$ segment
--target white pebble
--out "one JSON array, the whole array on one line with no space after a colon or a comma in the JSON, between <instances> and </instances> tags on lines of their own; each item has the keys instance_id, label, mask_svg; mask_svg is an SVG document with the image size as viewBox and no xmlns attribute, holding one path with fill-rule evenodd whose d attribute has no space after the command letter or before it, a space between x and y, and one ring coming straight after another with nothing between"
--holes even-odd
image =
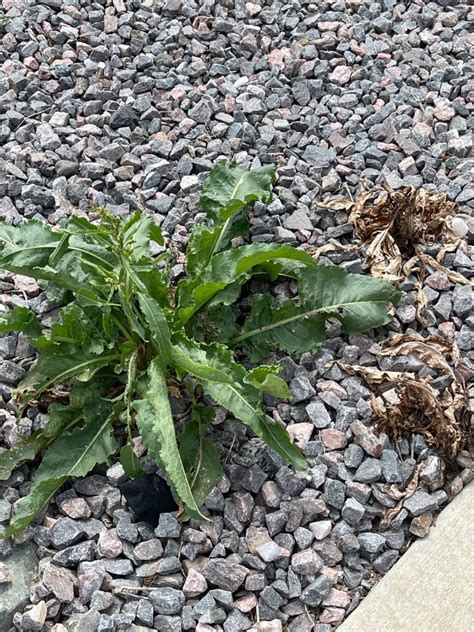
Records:
<instances>
[{"instance_id":1,"label":"white pebble","mask_svg":"<svg viewBox=\"0 0 474 632\"><path fill-rule=\"evenodd\" d=\"M457 234L459 238L463 238L467 235L468 231L468 226L466 222L461 218L459 217L455 217L452 221L452 227L453 231Z\"/></svg>"}]
</instances>

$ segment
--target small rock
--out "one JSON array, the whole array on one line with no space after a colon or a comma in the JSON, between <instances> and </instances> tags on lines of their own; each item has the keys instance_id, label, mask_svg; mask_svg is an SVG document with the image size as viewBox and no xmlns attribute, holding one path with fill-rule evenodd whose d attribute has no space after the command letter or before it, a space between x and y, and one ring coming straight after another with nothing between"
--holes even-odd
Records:
<instances>
[{"instance_id":1,"label":"small rock","mask_svg":"<svg viewBox=\"0 0 474 632\"><path fill-rule=\"evenodd\" d=\"M208 586L205 577L200 573L194 569L190 568L183 587L183 592L186 598L190 599L194 598L203 593L206 592Z\"/></svg>"},{"instance_id":2,"label":"small rock","mask_svg":"<svg viewBox=\"0 0 474 632\"><path fill-rule=\"evenodd\" d=\"M76 522L70 518L66 517L67 518L60 518L55 522L50 531L50 540L53 546L58 549L66 547L76 543L84 534L84 530L80 523Z\"/></svg>"},{"instance_id":3,"label":"small rock","mask_svg":"<svg viewBox=\"0 0 474 632\"><path fill-rule=\"evenodd\" d=\"M136 545L134 549L134 555L137 560L143 561L147 561L154 560L162 556L163 552L163 548L160 540L154 538L149 540L142 542Z\"/></svg>"},{"instance_id":4,"label":"small rock","mask_svg":"<svg viewBox=\"0 0 474 632\"><path fill-rule=\"evenodd\" d=\"M174 515L169 513L165 513L160 515L159 519L159 523L154 532L155 536L159 538L179 538L181 533L181 526Z\"/></svg>"},{"instance_id":5,"label":"small rock","mask_svg":"<svg viewBox=\"0 0 474 632\"><path fill-rule=\"evenodd\" d=\"M316 392L309 380L306 376L298 376L291 381L290 385L290 389L292 396L292 403L295 404L306 400L315 395Z\"/></svg>"},{"instance_id":6,"label":"small rock","mask_svg":"<svg viewBox=\"0 0 474 632\"><path fill-rule=\"evenodd\" d=\"M378 573L382 575L386 573L395 563L399 558L399 552L396 550L388 550L375 559L373 563L373 566Z\"/></svg>"},{"instance_id":7,"label":"small rock","mask_svg":"<svg viewBox=\"0 0 474 632\"><path fill-rule=\"evenodd\" d=\"M355 436L355 442L363 448L367 454L378 459L381 456L383 448L382 441L375 435L371 429L366 426L360 421L356 421L351 424L350 428Z\"/></svg>"},{"instance_id":8,"label":"small rock","mask_svg":"<svg viewBox=\"0 0 474 632\"><path fill-rule=\"evenodd\" d=\"M248 571L246 568L238 564L222 559L211 559L203 570L203 574L208 582L225 590L229 590L231 592L236 592L244 582Z\"/></svg>"},{"instance_id":9,"label":"small rock","mask_svg":"<svg viewBox=\"0 0 474 632\"><path fill-rule=\"evenodd\" d=\"M25 630L38 631L42 630L44 624L46 620L47 613L47 609L45 601L40 601L29 610L24 613L22 619L22 628Z\"/></svg>"},{"instance_id":10,"label":"small rock","mask_svg":"<svg viewBox=\"0 0 474 632\"><path fill-rule=\"evenodd\" d=\"M330 533L332 529L332 524L330 520L324 520L313 522L309 524L309 528L317 540L322 540L326 538Z\"/></svg>"},{"instance_id":11,"label":"small rock","mask_svg":"<svg viewBox=\"0 0 474 632\"><path fill-rule=\"evenodd\" d=\"M274 561L280 559L288 558L290 554L287 549L285 549L272 540L271 540L261 545L257 548L257 554L261 557L263 561L269 563Z\"/></svg>"},{"instance_id":12,"label":"small rock","mask_svg":"<svg viewBox=\"0 0 474 632\"><path fill-rule=\"evenodd\" d=\"M411 522L409 530L410 532L418 537L422 538L426 536L430 529L433 519L433 514L430 512L426 512L414 518Z\"/></svg>"},{"instance_id":13,"label":"small rock","mask_svg":"<svg viewBox=\"0 0 474 632\"><path fill-rule=\"evenodd\" d=\"M108 530L104 529L104 530L100 532L98 540L98 549L100 553L104 556L109 559L117 558L118 556L122 554L123 549L123 545L121 541L117 536L115 530Z\"/></svg>"},{"instance_id":14,"label":"small rock","mask_svg":"<svg viewBox=\"0 0 474 632\"><path fill-rule=\"evenodd\" d=\"M45 566L42 578L42 581L48 590L53 593L58 600L62 602L71 602L74 598L74 586L77 581L75 575L70 571L64 568L55 566L50 563Z\"/></svg>"},{"instance_id":15,"label":"small rock","mask_svg":"<svg viewBox=\"0 0 474 632\"><path fill-rule=\"evenodd\" d=\"M370 483L378 481L380 479L382 472L381 464L379 460L371 458L364 460L358 468L354 476L354 480L358 482L366 483Z\"/></svg>"},{"instance_id":16,"label":"small rock","mask_svg":"<svg viewBox=\"0 0 474 632\"><path fill-rule=\"evenodd\" d=\"M157 613L165 615L176 615L180 613L185 603L185 597L182 592L173 588L164 587L149 593L149 599Z\"/></svg>"},{"instance_id":17,"label":"small rock","mask_svg":"<svg viewBox=\"0 0 474 632\"><path fill-rule=\"evenodd\" d=\"M300 598L303 603L311 607L318 607L329 594L332 587L332 582L328 577L321 575L307 586L303 591Z\"/></svg>"},{"instance_id":18,"label":"small rock","mask_svg":"<svg viewBox=\"0 0 474 632\"><path fill-rule=\"evenodd\" d=\"M411 496L404 501L404 506L409 512L413 516L418 516L426 512L431 512L436 510L438 505L435 499L429 494L421 490L418 490Z\"/></svg>"},{"instance_id":19,"label":"small rock","mask_svg":"<svg viewBox=\"0 0 474 632\"><path fill-rule=\"evenodd\" d=\"M352 72L351 68L347 66L339 65L333 71L329 76L329 80L330 82L340 86L344 85L349 82Z\"/></svg>"},{"instance_id":20,"label":"small rock","mask_svg":"<svg viewBox=\"0 0 474 632\"><path fill-rule=\"evenodd\" d=\"M91 510L86 500L82 498L69 498L64 500L60 503L60 507L61 511L69 517L75 520L89 518L91 515Z\"/></svg>"},{"instance_id":21,"label":"small rock","mask_svg":"<svg viewBox=\"0 0 474 632\"><path fill-rule=\"evenodd\" d=\"M354 525L360 522L363 517L365 513L365 509L363 505L353 498L348 498L345 502L341 512L342 517L346 520L349 524Z\"/></svg>"},{"instance_id":22,"label":"small rock","mask_svg":"<svg viewBox=\"0 0 474 632\"><path fill-rule=\"evenodd\" d=\"M314 401L306 406L306 411L310 420L316 428L325 428L330 425L331 421L331 417L323 403Z\"/></svg>"},{"instance_id":23,"label":"small rock","mask_svg":"<svg viewBox=\"0 0 474 632\"><path fill-rule=\"evenodd\" d=\"M329 450L335 450L344 448L347 444L347 438L344 432L334 429L330 428L321 431L320 435L323 443L325 447Z\"/></svg>"},{"instance_id":24,"label":"small rock","mask_svg":"<svg viewBox=\"0 0 474 632\"><path fill-rule=\"evenodd\" d=\"M327 503L328 504L338 509L342 509L345 500L346 486L342 482L335 480L331 479L327 479L324 486L324 498Z\"/></svg>"},{"instance_id":25,"label":"small rock","mask_svg":"<svg viewBox=\"0 0 474 632\"><path fill-rule=\"evenodd\" d=\"M291 559L291 567L298 575L315 575L322 567L323 563L321 559L312 548L301 551L293 555Z\"/></svg>"},{"instance_id":26,"label":"small rock","mask_svg":"<svg viewBox=\"0 0 474 632\"><path fill-rule=\"evenodd\" d=\"M380 552L384 546L386 541L385 537L380 534L376 533L368 532L358 534L358 538L360 545L361 551L372 554Z\"/></svg>"}]
</instances>

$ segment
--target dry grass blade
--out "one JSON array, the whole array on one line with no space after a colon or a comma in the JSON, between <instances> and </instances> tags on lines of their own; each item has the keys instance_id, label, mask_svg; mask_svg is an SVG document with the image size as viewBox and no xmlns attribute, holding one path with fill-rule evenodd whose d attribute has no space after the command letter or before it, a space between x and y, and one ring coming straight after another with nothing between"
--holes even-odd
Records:
<instances>
[{"instance_id":1,"label":"dry grass blade","mask_svg":"<svg viewBox=\"0 0 474 632\"><path fill-rule=\"evenodd\" d=\"M450 385L440 392L430 384L430 378L421 379L414 374L405 372L383 371L370 367L346 364L338 362L339 367L351 374L360 375L379 397L373 398L372 405L378 419L377 430L385 432L395 441L404 436L416 433L423 435L429 445L442 453L450 460L464 447L469 433L466 386L462 374L459 350L454 343L436 336L422 337L412 334L400 334L386 341L379 355L390 356L406 356L412 354L418 357L431 368L451 378Z\"/></svg>"}]
</instances>

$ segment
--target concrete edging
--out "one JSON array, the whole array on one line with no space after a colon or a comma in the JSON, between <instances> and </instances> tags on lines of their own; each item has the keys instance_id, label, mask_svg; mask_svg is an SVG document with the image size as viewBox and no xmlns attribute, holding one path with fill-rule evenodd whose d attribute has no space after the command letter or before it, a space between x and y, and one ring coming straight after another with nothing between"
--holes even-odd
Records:
<instances>
[{"instance_id":1,"label":"concrete edging","mask_svg":"<svg viewBox=\"0 0 474 632\"><path fill-rule=\"evenodd\" d=\"M338 632L472 632L474 628L474 539L473 534L474 512L473 508L474 484L470 484L441 512L427 537L414 543L400 560L371 591L358 608L338 628Z\"/></svg>"}]
</instances>

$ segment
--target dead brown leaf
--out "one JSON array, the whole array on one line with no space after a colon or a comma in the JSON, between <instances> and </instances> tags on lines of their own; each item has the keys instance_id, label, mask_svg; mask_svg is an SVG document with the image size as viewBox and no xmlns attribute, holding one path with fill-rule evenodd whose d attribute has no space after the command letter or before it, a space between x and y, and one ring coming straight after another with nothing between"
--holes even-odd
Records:
<instances>
[{"instance_id":1,"label":"dead brown leaf","mask_svg":"<svg viewBox=\"0 0 474 632\"><path fill-rule=\"evenodd\" d=\"M457 204L448 200L445 193L434 193L406 186L397 191L385 186L363 191L354 201L347 199L339 199L318 205L328 209L349 211L349 222L354 225L356 234L366 248L367 261L373 275L392 282L397 282L416 268L419 271L424 270L427 264L437 269L445 270L452 281L460 283L470 283L461 274L445 269L442 263L445 253L454 250L459 243L459 239L451 226L452 219L457 209ZM424 246L440 241L444 243L437 260L422 252ZM417 315L422 318L422 304Z\"/></svg>"},{"instance_id":2,"label":"dead brown leaf","mask_svg":"<svg viewBox=\"0 0 474 632\"><path fill-rule=\"evenodd\" d=\"M388 529L395 518L400 512L406 499L413 495L415 491L419 488L419 474L422 464L418 464L415 468L412 478L406 487L403 491L394 485L387 489L386 493L394 499L398 501L397 505L388 511L380 522L380 527L382 531Z\"/></svg>"},{"instance_id":3,"label":"dead brown leaf","mask_svg":"<svg viewBox=\"0 0 474 632\"><path fill-rule=\"evenodd\" d=\"M474 286L474 282L468 279L461 274L453 270L448 269L443 265L436 259L427 254L422 252L417 248L417 252L419 260L424 264L425 264L436 270L444 272L452 283L455 283Z\"/></svg>"},{"instance_id":4,"label":"dead brown leaf","mask_svg":"<svg viewBox=\"0 0 474 632\"><path fill-rule=\"evenodd\" d=\"M432 335L424 338L417 334L398 334L384 341L379 355L391 357L404 356L413 353L429 366L442 372L454 376L453 368L449 365L448 360L456 365L461 361L459 350L455 342L446 339L439 336Z\"/></svg>"},{"instance_id":5,"label":"dead brown leaf","mask_svg":"<svg viewBox=\"0 0 474 632\"><path fill-rule=\"evenodd\" d=\"M340 243L335 240L330 240L329 242L320 247L309 245L304 248L313 258L316 262L320 257L320 256L328 252L335 252L339 251L344 252L353 252L358 250L358 246L352 244L344 245Z\"/></svg>"},{"instance_id":6,"label":"dead brown leaf","mask_svg":"<svg viewBox=\"0 0 474 632\"><path fill-rule=\"evenodd\" d=\"M419 323L424 327L427 323L426 318L426 309L428 301L422 285L421 281L417 281L415 284L415 288L417 293L416 300L416 318Z\"/></svg>"},{"instance_id":7,"label":"dead brown leaf","mask_svg":"<svg viewBox=\"0 0 474 632\"><path fill-rule=\"evenodd\" d=\"M462 377L460 354L455 343L436 336L422 337L415 334L399 334L384 342L380 354L386 356L405 356L413 354L441 375L448 375L451 379L450 385L440 392L432 386L430 377L421 379L413 373L380 370L375 368L337 363L342 369L351 374L360 375L373 389L372 407L378 419L377 427L380 432L385 432L396 442L403 436L415 433L423 435L428 445L441 452L449 459L453 459L464 446L468 438L469 432L466 385Z\"/></svg>"}]
</instances>

